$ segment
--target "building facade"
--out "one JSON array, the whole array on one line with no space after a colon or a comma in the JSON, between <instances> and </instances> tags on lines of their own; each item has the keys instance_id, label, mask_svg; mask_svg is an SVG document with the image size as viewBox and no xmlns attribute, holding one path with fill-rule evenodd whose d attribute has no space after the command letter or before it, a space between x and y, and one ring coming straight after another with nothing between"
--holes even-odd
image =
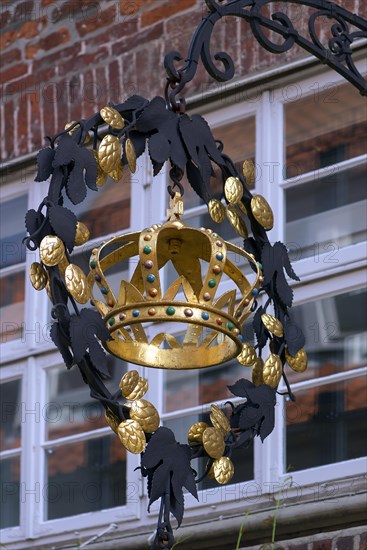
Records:
<instances>
[{"instance_id":1,"label":"building facade","mask_svg":"<svg viewBox=\"0 0 367 550\"><path fill-rule=\"evenodd\" d=\"M341 77L297 48L276 57L261 48L244 21L232 17L217 24L211 45L213 51L228 51L237 67L234 81L218 85L200 68L188 91L188 113L201 112L236 164L251 158L257 167L254 189L271 203L276 223L268 238L285 242L301 282L294 285L294 315L305 334L309 365L306 373L288 375L297 402L278 395L275 430L266 440L234 454L235 474L230 485L220 487L207 480L199 486L199 503L187 494L183 526L177 533L179 548L219 550L238 547L257 548L271 543L275 529L275 548L307 550L362 549L367 548L366 515L366 292L365 288L366 224L366 103L356 90ZM163 55L174 48L185 56L192 33L206 12L205 3L194 0L104 1L37 0L2 4L1 205L1 379L2 425L0 434L1 508L1 542L7 549L76 548L96 536L90 547L101 549L145 549L154 529L158 510L154 505L148 515L146 487L137 470L140 458L127 453L105 422L103 411L92 399L77 370L67 371L50 338L51 310L46 293L37 293L29 283L28 270L38 254L25 251L23 244L25 210L37 207L47 192L47 183L34 183L36 153L46 143L42 137L60 132L67 122L91 115L109 102L121 102L135 92L150 99L163 93L165 81ZM72 211L90 228L91 240L75 251L75 261L86 268L92 247L116 233L134 231L166 219L168 168L154 178L147 153L138 159L138 171L131 175L126 170L120 183L111 181ZM251 374L236 362L200 371L176 372L138 368L149 381L148 399L157 405L164 425L174 429L177 439L185 443L188 426L207 417L211 403L223 404L231 396L226 385ZM186 183L184 200L186 221L196 227L214 227L205 207ZM111 387L116 388L123 373L132 366L110 357ZM285 8L301 30L308 22L308 9L292 4ZM365 17L367 2L355 0L342 5ZM241 246L241 241L225 223L214 229ZM113 274L114 283L134 272L132 262ZM362 45L356 47L357 66L363 72L365 52ZM254 336L249 322L244 333L249 342ZM319 31L325 40L330 27L325 24ZM164 282L169 285L173 275L167 267Z\"/></svg>"}]
</instances>

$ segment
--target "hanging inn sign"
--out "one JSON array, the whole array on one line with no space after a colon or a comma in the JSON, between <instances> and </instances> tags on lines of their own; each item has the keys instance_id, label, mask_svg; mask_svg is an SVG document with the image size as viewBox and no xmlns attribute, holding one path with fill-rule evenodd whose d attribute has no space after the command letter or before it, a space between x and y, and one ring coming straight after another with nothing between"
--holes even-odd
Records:
<instances>
[{"instance_id":1,"label":"hanging inn sign","mask_svg":"<svg viewBox=\"0 0 367 550\"><path fill-rule=\"evenodd\" d=\"M206 0L208 13L195 32L185 61L178 52L167 53L164 61L167 77L164 97L148 99L135 95L120 104L109 104L88 119L68 123L63 131L48 139L48 146L39 151L37 181L50 180L48 193L38 208L29 210L26 216L26 246L33 251L39 248L39 261L31 264L30 277L35 290L46 290L52 303L51 338L59 350L68 369L78 369L92 396L104 406L106 421L127 450L141 456L141 473L147 480L149 505L160 500L157 529L150 548L173 548L174 538L170 519L173 515L180 526L184 512L184 489L197 497L197 484L207 475L219 484L229 483L235 470L230 456L236 448L245 450L257 435L263 441L272 431L277 390L280 380L284 379L290 399L295 399L287 381L287 368L302 373L307 367L304 337L291 316L293 293L286 277L297 280L283 242L270 243L267 234L274 222L271 207L263 196L251 193L249 189L254 179L254 165L246 160L240 172L226 153L223 144L214 138L203 116L185 113L184 87L194 78L200 59L209 74L219 82L229 81L234 75L233 61L226 52L210 53L210 40L214 25L225 16L238 16L249 22L255 39L270 52L281 54L297 44L339 73L362 93L366 95L366 83L353 62L353 42L367 38L367 22L336 4L320 0L293 2L315 9L309 19L308 31L301 33L283 12L263 15L268 0L236 0L225 2ZM63 203L65 194L75 206L83 202L89 190L96 192L110 178L119 182L124 170L136 171L136 159L147 149L156 176L167 162L170 170L169 206L165 223L157 223L138 232L118 235L92 250L87 273L74 263L73 250L89 241L89 231ZM151 368L183 370L209 368L236 358L251 375L233 382L228 389L238 399L221 410L216 404L211 404L210 423L196 422L189 429L186 441L178 442L172 430L162 426L155 406L144 398L149 383L135 370L128 370L113 394L104 385L108 375L106 352L130 363ZM195 192L206 204L212 220L218 224L218 232L188 226L184 220L184 174ZM130 280L121 280L117 294L110 286L110 272L122 262L133 258L136 267ZM243 241L243 248L227 242L220 236L222 223L226 218ZM329 44L323 46L317 36L316 23L320 16L330 18ZM161 273L168 261L173 265L176 278L167 289L162 286ZM244 341L242 334L244 323L250 316L256 338L255 347ZM213 198L210 182L215 170L222 175L222 192L220 198ZM204 474L199 479L191 464L195 458L204 461ZM234 252L247 265L246 274L229 259ZM222 294L220 283L224 275L231 288ZM275 43L268 39L268 29L282 38Z\"/></svg>"}]
</instances>

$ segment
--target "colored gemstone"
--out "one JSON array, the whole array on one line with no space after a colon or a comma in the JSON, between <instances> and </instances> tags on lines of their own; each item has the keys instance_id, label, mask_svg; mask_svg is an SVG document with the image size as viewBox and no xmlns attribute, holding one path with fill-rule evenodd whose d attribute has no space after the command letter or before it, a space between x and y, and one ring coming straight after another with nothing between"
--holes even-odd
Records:
<instances>
[{"instance_id":1,"label":"colored gemstone","mask_svg":"<svg viewBox=\"0 0 367 550\"><path fill-rule=\"evenodd\" d=\"M155 280L155 276L153 274L149 274L147 277L147 281L150 283L153 283Z\"/></svg>"},{"instance_id":2,"label":"colored gemstone","mask_svg":"<svg viewBox=\"0 0 367 550\"><path fill-rule=\"evenodd\" d=\"M223 254L221 253L217 253L216 255L216 259L220 261L223 260Z\"/></svg>"},{"instance_id":3,"label":"colored gemstone","mask_svg":"<svg viewBox=\"0 0 367 550\"><path fill-rule=\"evenodd\" d=\"M96 274L94 278L96 282L100 282L101 280L101 276L97 274Z\"/></svg>"},{"instance_id":4,"label":"colored gemstone","mask_svg":"<svg viewBox=\"0 0 367 550\"><path fill-rule=\"evenodd\" d=\"M189 308L186 308L184 311L184 315L187 317L192 317L193 315L193 310Z\"/></svg>"},{"instance_id":5,"label":"colored gemstone","mask_svg":"<svg viewBox=\"0 0 367 550\"><path fill-rule=\"evenodd\" d=\"M144 264L143 264L146 269L151 269L153 266L153 262L150 260L146 261L145 260Z\"/></svg>"},{"instance_id":6,"label":"colored gemstone","mask_svg":"<svg viewBox=\"0 0 367 550\"><path fill-rule=\"evenodd\" d=\"M108 306L113 307L114 305L114 304L113 300L108 300L108 303L107 301Z\"/></svg>"},{"instance_id":7,"label":"colored gemstone","mask_svg":"<svg viewBox=\"0 0 367 550\"><path fill-rule=\"evenodd\" d=\"M152 235L148 234L144 236L144 240L146 241L150 241L152 239Z\"/></svg>"},{"instance_id":8,"label":"colored gemstone","mask_svg":"<svg viewBox=\"0 0 367 550\"><path fill-rule=\"evenodd\" d=\"M152 297L156 297L158 293L157 289L153 288L149 290L149 295Z\"/></svg>"},{"instance_id":9,"label":"colored gemstone","mask_svg":"<svg viewBox=\"0 0 367 550\"><path fill-rule=\"evenodd\" d=\"M126 314L122 313L120 315L119 313L119 318L121 321L125 320L126 316Z\"/></svg>"},{"instance_id":10,"label":"colored gemstone","mask_svg":"<svg viewBox=\"0 0 367 550\"><path fill-rule=\"evenodd\" d=\"M228 322L227 324L227 328L230 330L232 330L234 328L234 324L232 322Z\"/></svg>"},{"instance_id":11,"label":"colored gemstone","mask_svg":"<svg viewBox=\"0 0 367 550\"><path fill-rule=\"evenodd\" d=\"M214 274L218 274L222 271L221 270L220 266L216 265L212 268L214 269L212 270Z\"/></svg>"},{"instance_id":12,"label":"colored gemstone","mask_svg":"<svg viewBox=\"0 0 367 550\"><path fill-rule=\"evenodd\" d=\"M238 336L238 337L240 341L243 341L243 337L240 333Z\"/></svg>"},{"instance_id":13,"label":"colored gemstone","mask_svg":"<svg viewBox=\"0 0 367 550\"><path fill-rule=\"evenodd\" d=\"M150 246L146 245L143 249L144 254L150 254L152 250L152 248Z\"/></svg>"},{"instance_id":14,"label":"colored gemstone","mask_svg":"<svg viewBox=\"0 0 367 550\"><path fill-rule=\"evenodd\" d=\"M154 308L149 308L148 313L150 316L154 316L156 313L156 309Z\"/></svg>"},{"instance_id":15,"label":"colored gemstone","mask_svg":"<svg viewBox=\"0 0 367 550\"><path fill-rule=\"evenodd\" d=\"M175 314L175 308L171 306L167 307L166 311L167 315L171 316Z\"/></svg>"},{"instance_id":16,"label":"colored gemstone","mask_svg":"<svg viewBox=\"0 0 367 550\"><path fill-rule=\"evenodd\" d=\"M258 267L262 270L263 268L262 264L259 262L257 262Z\"/></svg>"},{"instance_id":17,"label":"colored gemstone","mask_svg":"<svg viewBox=\"0 0 367 550\"><path fill-rule=\"evenodd\" d=\"M102 294L106 295L108 294L108 290L104 287L100 287L102 288L100 289L102 293Z\"/></svg>"},{"instance_id":18,"label":"colored gemstone","mask_svg":"<svg viewBox=\"0 0 367 550\"><path fill-rule=\"evenodd\" d=\"M218 234L214 233L212 233L212 237L214 238L218 237Z\"/></svg>"},{"instance_id":19,"label":"colored gemstone","mask_svg":"<svg viewBox=\"0 0 367 550\"><path fill-rule=\"evenodd\" d=\"M115 323L115 318L113 317L109 319L108 322L110 326L113 326Z\"/></svg>"},{"instance_id":20,"label":"colored gemstone","mask_svg":"<svg viewBox=\"0 0 367 550\"><path fill-rule=\"evenodd\" d=\"M216 321L217 325L221 326L223 323L223 322L221 318L217 318Z\"/></svg>"},{"instance_id":21,"label":"colored gemstone","mask_svg":"<svg viewBox=\"0 0 367 550\"><path fill-rule=\"evenodd\" d=\"M216 281L214 279L210 279L208 282L208 286L211 288L214 288L216 285Z\"/></svg>"},{"instance_id":22,"label":"colored gemstone","mask_svg":"<svg viewBox=\"0 0 367 550\"><path fill-rule=\"evenodd\" d=\"M246 298L244 301L244 305L246 306L249 305L250 301L250 300Z\"/></svg>"},{"instance_id":23,"label":"colored gemstone","mask_svg":"<svg viewBox=\"0 0 367 550\"><path fill-rule=\"evenodd\" d=\"M133 310L132 314L134 318L135 317L138 317L140 315L140 311L138 310Z\"/></svg>"},{"instance_id":24,"label":"colored gemstone","mask_svg":"<svg viewBox=\"0 0 367 550\"><path fill-rule=\"evenodd\" d=\"M216 244L218 247L222 247L223 245L222 241L217 240L216 243Z\"/></svg>"},{"instance_id":25,"label":"colored gemstone","mask_svg":"<svg viewBox=\"0 0 367 550\"><path fill-rule=\"evenodd\" d=\"M91 269L95 269L95 260L91 260L90 263L90 267Z\"/></svg>"},{"instance_id":26,"label":"colored gemstone","mask_svg":"<svg viewBox=\"0 0 367 550\"><path fill-rule=\"evenodd\" d=\"M259 294L259 290L256 288L255 287L252 291L253 295L256 296Z\"/></svg>"},{"instance_id":27,"label":"colored gemstone","mask_svg":"<svg viewBox=\"0 0 367 550\"><path fill-rule=\"evenodd\" d=\"M209 319L209 314L205 312L204 311L201 315L202 319L207 320Z\"/></svg>"},{"instance_id":28,"label":"colored gemstone","mask_svg":"<svg viewBox=\"0 0 367 550\"><path fill-rule=\"evenodd\" d=\"M233 334L234 334L238 336L240 331L238 330L240 329L235 328L232 330Z\"/></svg>"},{"instance_id":29,"label":"colored gemstone","mask_svg":"<svg viewBox=\"0 0 367 550\"><path fill-rule=\"evenodd\" d=\"M211 295L209 293L205 293L203 296L203 297L205 301L209 301L211 299Z\"/></svg>"}]
</instances>

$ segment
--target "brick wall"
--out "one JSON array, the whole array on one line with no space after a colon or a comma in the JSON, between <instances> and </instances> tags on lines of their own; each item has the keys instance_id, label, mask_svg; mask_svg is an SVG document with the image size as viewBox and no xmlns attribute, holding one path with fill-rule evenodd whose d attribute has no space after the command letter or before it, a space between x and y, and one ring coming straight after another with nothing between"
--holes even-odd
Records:
<instances>
[{"instance_id":1,"label":"brick wall","mask_svg":"<svg viewBox=\"0 0 367 550\"><path fill-rule=\"evenodd\" d=\"M3 161L38 150L43 144L43 136L53 134L62 129L67 121L89 116L110 100L117 102L135 92L149 98L162 93L166 75L162 63L164 54L174 48L185 56L191 35L207 10L203 0L84 0L18 0L1 2L1 90L2 98L1 115L2 127L1 152ZM248 74L305 54L297 48L276 57L262 49L253 37L249 25L238 18L228 18L219 22L213 34L212 51L225 50L232 56L235 62L237 76ZM287 11L299 28L303 28L307 21L307 8L288 4ZM201 67L194 83L190 87L190 93L199 92L210 85L211 80ZM343 6L355 12L366 11L366 2L362 0L343 0Z\"/></svg>"}]
</instances>

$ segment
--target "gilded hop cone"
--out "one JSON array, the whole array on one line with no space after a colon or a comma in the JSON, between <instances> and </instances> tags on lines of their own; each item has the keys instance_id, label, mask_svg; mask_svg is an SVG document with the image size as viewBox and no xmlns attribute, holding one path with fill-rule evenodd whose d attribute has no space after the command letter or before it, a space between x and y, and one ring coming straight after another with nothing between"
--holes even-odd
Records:
<instances>
[{"instance_id":1,"label":"gilded hop cone","mask_svg":"<svg viewBox=\"0 0 367 550\"><path fill-rule=\"evenodd\" d=\"M271 353L266 360L264 364L263 371L263 379L264 383L274 388L278 386L282 373L282 362L279 356L275 354Z\"/></svg>"}]
</instances>

